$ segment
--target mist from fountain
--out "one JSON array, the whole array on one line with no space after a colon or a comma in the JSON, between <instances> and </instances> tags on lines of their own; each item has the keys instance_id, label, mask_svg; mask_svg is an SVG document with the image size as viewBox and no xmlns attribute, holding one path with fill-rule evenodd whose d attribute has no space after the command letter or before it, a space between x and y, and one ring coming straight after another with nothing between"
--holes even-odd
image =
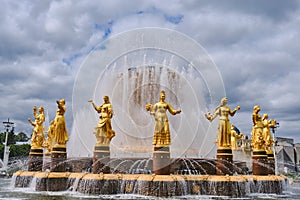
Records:
<instances>
[{"instance_id":1,"label":"mist from fountain","mask_svg":"<svg viewBox=\"0 0 300 200\"><path fill-rule=\"evenodd\" d=\"M221 98L225 96L224 85L216 66L202 47L190 38L177 32L166 29L147 28L123 33L104 42L89 55L81 67L76 79L73 92L73 108L74 120L68 148L68 156L91 156L93 152L93 146L97 142L93 134L98 118L97 114L87 101L93 98L97 105L101 104L104 95L108 95L113 106L115 115L112 119L112 126L116 133L110 145L111 157L131 157L150 158L152 154L152 140L154 125L154 120L144 108L147 103L153 104L159 100L159 90L166 90L166 100L176 108L180 108L183 112L175 117L169 117L172 144L171 149L171 157L175 158L182 157L204 157L211 158L215 156L216 147L215 143L216 137L216 123L210 124L204 117L204 113L216 106Z\"/></svg>"},{"instance_id":2,"label":"mist from fountain","mask_svg":"<svg viewBox=\"0 0 300 200\"><path fill-rule=\"evenodd\" d=\"M5 170L6 170L4 164L2 160L0 158L0 171Z\"/></svg>"}]
</instances>

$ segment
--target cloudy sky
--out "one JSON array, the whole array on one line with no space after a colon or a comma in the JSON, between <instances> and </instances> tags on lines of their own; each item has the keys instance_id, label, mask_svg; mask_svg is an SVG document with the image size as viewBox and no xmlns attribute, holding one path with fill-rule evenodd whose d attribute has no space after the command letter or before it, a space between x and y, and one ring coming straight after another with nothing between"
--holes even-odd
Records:
<instances>
[{"instance_id":1,"label":"cloudy sky","mask_svg":"<svg viewBox=\"0 0 300 200\"><path fill-rule=\"evenodd\" d=\"M246 135L251 131L251 115L253 106L257 104L261 105L261 114L269 113L270 118L274 118L281 124L277 132L277 136L294 138L296 142L300 142L300 82L300 1L272 0L254 0L250 1L232 0L219 1L215 0L174 0L154 1L132 0L93 1L65 0L58 1L22 0L0 0L1 4L0 11L0 116L2 121L9 119L15 122L16 132L24 131L30 134L32 129L26 118L32 118L32 107L36 105L45 107L51 120L55 115L56 105L55 100L65 98L67 102L67 111L66 116L69 130L72 123L72 91L75 78L81 64L89 52L102 41L118 33L136 28L151 27L161 27L175 30L187 35L203 46L216 64L223 78L230 106L240 105L241 109L238 115L232 119Z\"/></svg>"}]
</instances>

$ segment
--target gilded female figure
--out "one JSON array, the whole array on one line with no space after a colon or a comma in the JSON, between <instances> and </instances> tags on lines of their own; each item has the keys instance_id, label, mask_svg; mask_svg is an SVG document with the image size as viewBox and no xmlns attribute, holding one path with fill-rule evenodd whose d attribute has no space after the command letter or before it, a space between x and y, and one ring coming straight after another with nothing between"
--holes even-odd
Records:
<instances>
[{"instance_id":1,"label":"gilded female figure","mask_svg":"<svg viewBox=\"0 0 300 200\"><path fill-rule=\"evenodd\" d=\"M231 146L232 150L237 150L238 148L238 146L237 139L241 139L243 135L243 133L237 133L236 129L235 131L235 127L232 123L231 128Z\"/></svg>"},{"instance_id":2,"label":"gilded female figure","mask_svg":"<svg viewBox=\"0 0 300 200\"><path fill-rule=\"evenodd\" d=\"M39 114L37 114L37 108L35 105L33 109L33 115L34 113L35 120L33 121L30 119L28 119L29 123L33 126L34 126L33 132L31 140L31 147L36 148L42 148L42 147L44 140L44 132L43 134L44 129L43 124L45 120L44 109L45 108L41 107L39 109Z\"/></svg>"},{"instance_id":3,"label":"gilded female figure","mask_svg":"<svg viewBox=\"0 0 300 200\"><path fill-rule=\"evenodd\" d=\"M257 150L264 150L264 145L263 128L263 123L262 118L259 113L260 109L260 107L261 106L257 105L255 107L254 105L252 117L253 127L251 134L252 134L252 144L254 149Z\"/></svg>"},{"instance_id":4,"label":"gilded female figure","mask_svg":"<svg viewBox=\"0 0 300 200\"><path fill-rule=\"evenodd\" d=\"M113 137L115 136L115 132L112 128L111 121L112 116L113 118L113 109L112 105L109 100L109 98L108 96L104 96L104 103L98 107L98 105L97 107L93 101L93 100L88 101L91 102L95 110L100 114L99 119L99 121L97 126L95 129L95 135L97 140L97 144L103 144L108 145Z\"/></svg>"},{"instance_id":5,"label":"gilded female figure","mask_svg":"<svg viewBox=\"0 0 300 200\"><path fill-rule=\"evenodd\" d=\"M228 105L227 107L228 100L225 96L221 101L221 105L216 108L214 113L212 116L209 111L205 116L209 121L213 121L219 114L220 118L219 116L218 136L218 147L230 147L231 145L230 139L231 135L231 127L229 119L228 115L233 116L234 116L237 110L240 110L240 106L238 106L233 110L232 111Z\"/></svg>"},{"instance_id":6,"label":"gilded female figure","mask_svg":"<svg viewBox=\"0 0 300 200\"><path fill-rule=\"evenodd\" d=\"M54 140L57 144L61 145L65 145L68 140L68 135L66 126L66 122L64 117L65 111L66 113L65 100L63 99L56 101L58 106L58 108L56 112L56 116L54 120Z\"/></svg>"},{"instance_id":7,"label":"gilded female figure","mask_svg":"<svg viewBox=\"0 0 300 200\"><path fill-rule=\"evenodd\" d=\"M153 141L153 145L159 146L160 145L170 145L171 143L169 126L167 114L166 115L167 110L173 115L179 114L182 110L175 110L169 103L165 102L165 91L161 91L160 94L160 101L153 105L149 104L146 105L146 110L151 112L149 113L154 116L155 120L155 125Z\"/></svg>"},{"instance_id":8,"label":"gilded female figure","mask_svg":"<svg viewBox=\"0 0 300 200\"><path fill-rule=\"evenodd\" d=\"M52 150L54 139L54 128L55 126L54 121L53 119L50 123L50 125L47 131L47 139L46 139L44 147L47 149L46 152L46 153L50 153Z\"/></svg>"},{"instance_id":9,"label":"gilded female figure","mask_svg":"<svg viewBox=\"0 0 300 200\"><path fill-rule=\"evenodd\" d=\"M268 114L264 114L263 117L262 121L263 123L263 136L265 143L265 147L266 151L271 152L272 152L272 146L274 142L272 138L272 136L270 132L270 128L274 126L274 122L275 123L277 122L274 120L269 120L268 118Z\"/></svg>"}]
</instances>

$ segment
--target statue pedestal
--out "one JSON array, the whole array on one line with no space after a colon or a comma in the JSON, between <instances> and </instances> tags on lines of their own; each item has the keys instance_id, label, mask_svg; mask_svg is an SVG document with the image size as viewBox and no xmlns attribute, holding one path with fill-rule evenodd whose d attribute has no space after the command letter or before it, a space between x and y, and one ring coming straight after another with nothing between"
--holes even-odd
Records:
<instances>
[{"instance_id":1,"label":"statue pedestal","mask_svg":"<svg viewBox=\"0 0 300 200\"><path fill-rule=\"evenodd\" d=\"M154 146L153 159L153 173L157 175L170 175L170 151L169 146Z\"/></svg>"},{"instance_id":2,"label":"statue pedestal","mask_svg":"<svg viewBox=\"0 0 300 200\"><path fill-rule=\"evenodd\" d=\"M42 171L43 163L43 149L41 148L37 148L31 147L29 155L28 164L28 171Z\"/></svg>"},{"instance_id":3,"label":"statue pedestal","mask_svg":"<svg viewBox=\"0 0 300 200\"><path fill-rule=\"evenodd\" d=\"M51 152L51 158L50 171L53 172L66 172L66 164L67 156L66 149L66 145L60 145L56 144L58 145L54 145Z\"/></svg>"},{"instance_id":4,"label":"statue pedestal","mask_svg":"<svg viewBox=\"0 0 300 200\"><path fill-rule=\"evenodd\" d=\"M50 170L51 160L51 153L45 153L43 157L43 165L42 169L43 171Z\"/></svg>"},{"instance_id":5,"label":"statue pedestal","mask_svg":"<svg viewBox=\"0 0 300 200\"><path fill-rule=\"evenodd\" d=\"M96 144L94 148L93 165L92 173L94 174L103 173L110 173L110 168L107 164L110 160L110 150L109 145L100 144Z\"/></svg>"},{"instance_id":6,"label":"statue pedestal","mask_svg":"<svg viewBox=\"0 0 300 200\"><path fill-rule=\"evenodd\" d=\"M268 160L267 155L265 150L253 150L252 155L252 171L253 175L267 175L268 173Z\"/></svg>"},{"instance_id":7,"label":"statue pedestal","mask_svg":"<svg viewBox=\"0 0 300 200\"><path fill-rule=\"evenodd\" d=\"M232 175L233 173L233 156L231 147L219 147L217 150L216 170L216 174L219 175L227 175L225 174Z\"/></svg>"},{"instance_id":8,"label":"statue pedestal","mask_svg":"<svg viewBox=\"0 0 300 200\"><path fill-rule=\"evenodd\" d=\"M274 153L272 152L267 152L268 168L268 174L273 175L275 175L275 162Z\"/></svg>"}]
</instances>

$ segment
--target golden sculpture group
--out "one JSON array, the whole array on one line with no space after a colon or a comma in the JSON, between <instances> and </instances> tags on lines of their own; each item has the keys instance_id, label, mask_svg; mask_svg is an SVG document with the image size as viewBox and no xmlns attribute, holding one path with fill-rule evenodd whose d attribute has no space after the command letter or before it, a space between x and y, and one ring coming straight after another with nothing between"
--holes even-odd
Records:
<instances>
[{"instance_id":1,"label":"golden sculpture group","mask_svg":"<svg viewBox=\"0 0 300 200\"><path fill-rule=\"evenodd\" d=\"M234 117L236 111L240 110L240 106L238 106L232 111L228 105L227 107L228 100L226 97L222 98L220 106L217 107L213 115L210 114L210 112L206 113L205 116L209 121L213 121L219 114L218 139L217 141L219 149L226 148L230 147L233 151L237 149L236 139L242 138L243 133L237 134L234 128L234 125L230 124L229 115ZM268 153L273 153L272 146L274 141L270 132L270 128L276 126L276 120L268 120L268 114L264 114L263 119L258 113L260 110L260 106L256 105L253 109L252 119L253 121L253 126L251 134L252 136L252 146L253 150L264 150Z\"/></svg>"},{"instance_id":2,"label":"golden sculpture group","mask_svg":"<svg viewBox=\"0 0 300 200\"><path fill-rule=\"evenodd\" d=\"M252 119L253 123L253 128L251 133L252 137L252 142L253 150L266 150L267 153L273 153L272 146L274 142L274 141L270 132L270 128L275 127L276 125L276 120L269 120L268 118L268 114L264 114L262 119L259 113L260 109L260 105L256 105L253 109Z\"/></svg>"},{"instance_id":3,"label":"golden sculpture group","mask_svg":"<svg viewBox=\"0 0 300 200\"><path fill-rule=\"evenodd\" d=\"M45 121L44 108L40 106L39 113L38 115L37 112L37 108L35 105L33 109L33 113L35 120L34 122L30 119L27 120L34 126L34 127L31 140L31 148L34 149L38 149L47 148L46 153L50 153L54 145L55 146L61 146L65 147L66 143L68 140L68 135L66 126L66 122L64 116L64 114L66 111L65 101L66 100L62 99L57 101L58 109L57 109L55 118L51 123L48 129L47 133L47 137L45 140L44 134L45 126L44 128L43 124Z\"/></svg>"},{"instance_id":4,"label":"golden sculpture group","mask_svg":"<svg viewBox=\"0 0 300 200\"><path fill-rule=\"evenodd\" d=\"M47 137L45 140L44 133L45 129L43 125L45 121L44 108L42 107L39 108L39 113L37 113L37 107L33 106L33 113L35 120L27 119L33 127L34 125L31 141L31 148L35 149L46 148L46 153L50 153L54 145L55 146L65 146L68 139L68 135L64 115L66 111L65 100L62 99L57 102L58 110L57 108L55 119L51 121L50 125L47 132ZM211 123L219 115L218 137L217 142L219 149L226 148L237 149L236 139L240 139L243 135L242 133L238 134L235 130L234 125L230 124L229 115L234 116L237 111L241 109L239 105L232 111L227 104L229 100L225 97L221 99L221 103L215 110L213 114L209 112L204 115ZM165 91L160 91L160 100L153 105L147 103L146 108L155 119L155 124L152 144L156 146L167 146L171 144L171 139L167 111L174 115L181 113L181 110L175 110L170 104L165 101ZM268 153L272 153L272 146L274 142L269 129L276 126L276 120L269 120L266 113L262 118L259 113L261 107L257 105L253 108L252 119L253 123L252 134L252 146L253 150L264 150ZM115 136L115 132L112 128L111 122L114 112L108 96L104 96L104 103L98 107L93 100L89 100L95 110L100 114L98 123L94 131L97 141L96 145L109 145L111 140Z\"/></svg>"}]
</instances>

